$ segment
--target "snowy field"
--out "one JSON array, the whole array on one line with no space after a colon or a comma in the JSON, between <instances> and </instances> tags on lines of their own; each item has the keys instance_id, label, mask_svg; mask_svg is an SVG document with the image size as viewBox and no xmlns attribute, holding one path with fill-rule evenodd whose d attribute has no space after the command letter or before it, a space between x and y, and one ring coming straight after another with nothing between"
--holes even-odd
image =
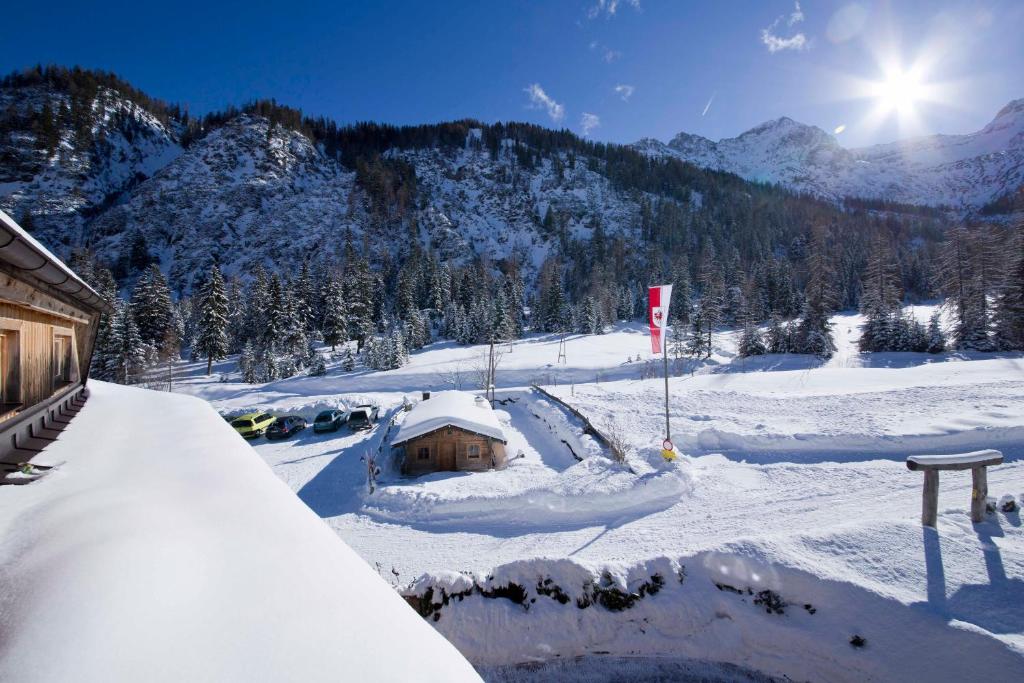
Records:
<instances>
[{"instance_id":1,"label":"snowy field","mask_svg":"<svg viewBox=\"0 0 1024 683\"><path fill-rule=\"evenodd\" d=\"M510 467L497 473L445 473L404 480L386 462L378 490L368 494L363 457L386 449L386 422L424 390L473 389L474 368L484 349L439 343L413 355L410 364L395 371L345 373L336 365L322 378L298 377L258 386L239 384L231 362L220 363L208 379L201 364L182 364L174 388L206 398L223 414L255 407L310 416L323 407L373 401L381 405L381 423L371 432L313 435L311 429L285 442L254 441L255 451L298 496L389 582L421 597L436 628L494 679L518 680L532 669L502 669L503 665L581 656L619 658L655 672L672 661L719 662L794 679L865 680L1024 676L1024 538L1019 513L997 511L979 526L969 523L970 474L942 473L937 532L923 531L919 523L922 477L904 466L906 455L998 448L1007 462L988 471L990 496L1024 496L1024 358L1019 354L861 354L856 351L858 315L839 315L834 319L839 352L826 363L795 355L736 359L736 333L719 333L713 358L703 363L675 363L670 385L673 440L685 456L671 466L661 462L663 381L649 374L649 340L640 326L622 326L605 335L569 337L566 364L557 364L558 338L537 335L506 348L497 373L499 417L509 437ZM577 408L601 429L619 434L630 448L626 465L616 464L572 415L528 386L536 383ZM629 606L602 603L632 594ZM925 321L932 309L918 306L915 314Z\"/></svg>"}]
</instances>

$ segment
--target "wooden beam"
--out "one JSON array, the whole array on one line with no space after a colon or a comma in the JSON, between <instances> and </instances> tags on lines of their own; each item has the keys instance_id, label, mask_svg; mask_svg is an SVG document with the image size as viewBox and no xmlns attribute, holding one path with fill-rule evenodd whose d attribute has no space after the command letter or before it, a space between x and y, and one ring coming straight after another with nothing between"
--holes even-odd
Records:
<instances>
[{"instance_id":1,"label":"wooden beam","mask_svg":"<svg viewBox=\"0 0 1024 683\"><path fill-rule=\"evenodd\" d=\"M972 470L972 487L971 516L972 522L979 523L983 521L985 515L988 492L987 483L987 469L984 467L977 467Z\"/></svg>"},{"instance_id":2,"label":"wooden beam","mask_svg":"<svg viewBox=\"0 0 1024 683\"><path fill-rule=\"evenodd\" d=\"M1003 463L1003 456L1000 451L989 449L976 452L952 455L919 455L909 456L906 460L907 468L913 471L942 470L964 470L997 465Z\"/></svg>"},{"instance_id":3,"label":"wooden beam","mask_svg":"<svg viewBox=\"0 0 1024 683\"><path fill-rule=\"evenodd\" d=\"M0 273L0 301L28 308L48 314L70 320L80 324L89 324L90 318L86 312L71 306L51 296L10 274Z\"/></svg>"},{"instance_id":4,"label":"wooden beam","mask_svg":"<svg viewBox=\"0 0 1024 683\"><path fill-rule=\"evenodd\" d=\"M924 471L924 480L922 506L922 525L935 528L937 520L937 509L939 478L939 471L935 469L930 469Z\"/></svg>"}]
</instances>

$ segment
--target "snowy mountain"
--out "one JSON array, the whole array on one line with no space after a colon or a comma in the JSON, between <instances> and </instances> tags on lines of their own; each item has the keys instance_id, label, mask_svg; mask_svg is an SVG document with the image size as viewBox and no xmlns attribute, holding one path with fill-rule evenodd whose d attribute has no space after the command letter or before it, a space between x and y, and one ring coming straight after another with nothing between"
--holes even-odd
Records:
<instances>
[{"instance_id":1,"label":"snowy mountain","mask_svg":"<svg viewBox=\"0 0 1024 683\"><path fill-rule=\"evenodd\" d=\"M86 99L43 84L0 88L0 207L17 220L29 223L32 229L41 230L50 245L58 248L80 242L80 229L90 217L115 201L124 193L177 157L181 152L179 133L170 122L163 122L151 111L111 88L102 87Z\"/></svg>"},{"instance_id":2,"label":"snowy mountain","mask_svg":"<svg viewBox=\"0 0 1024 683\"><path fill-rule=\"evenodd\" d=\"M247 273L258 263L296 266L314 253L340 257L347 239L376 253L397 253L408 245L410 229L421 244L432 248L441 259L465 262L477 254L496 260L514 257L529 268L538 266L556 243L543 234L540 218L550 206L571 215L569 232L580 236L590 232L590 217L600 216L609 235L630 230L639 209L635 199L611 188L609 179L579 164L558 181L549 161L530 169L521 168L511 154L492 159L488 151L470 143L480 132L470 129L465 147L457 150L425 149L387 151L384 160L412 165L419 201L406 208L407 216L396 215L393 206L379 207L376 191L359 180L359 173L347 169L303 133L270 124L266 118L243 114L203 137L89 225L88 242L96 252L108 255L126 255L131 237L141 232L149 248L168 266L172 288L188 287L190 275L207 267L213 250L227 273Z\"/></svg>"},{"instance_id":3,"label":"snowy mountain","mask_svg":"<svg viewBox=\"0 0 1024 683\"><path fill-rule=\"evenodd\" d=\"M197 118L147 96L112 74L48 67L0 78L0 207L63 257L81 246L93 250L124 286L155 259L177 293L189 292L196 276L216 261L227 276L250 274L258 263L273 270L292 271L311 257L335 261L349 243L384 273L418 246L434 258L460 266L478 262L494 270L513 260L527 283L533 282L544 261L554 255L576 268L573 282L583 289L596 262L618 253L618 280L647 280L643 255L649 247L685 249L694 263L710 239L718 250L762 262L803 243L808 225L828 224L861 234L873 219L839 211L831 204L713 170L731 167L734 155L748 160L738 175L807 188L809 167L830 169L830 177L809 187L817 196L841 196L841 169L859 164L827 134L786 119L764 125L730 143L681 135L669 145L647 140L641 148L595 143L565 132L522 123L487 124L469 120L402 128L377 124L342 126L266 101Z\"/></svg>"},{"instance_id":4,"label":"snowy mountain","mask_svg":"<svg viewBox=\"0 0 1024 683\"><path fill-rule=\"evenodd\" d=\"M738 136L717 141L681 132L667 144L646 138L633 146L648 155L674 157L706 168L731 172L753 181L780 184L789 188L834 200L849 196L925 205L942 205L971 210L1018 189L1024 182L1024 98L1009 103L980 131L965 135L935 135L850 150L841 146L835 137L816 127L806 125L785 117L762 124Z\"/></svg>"}]
</instances>

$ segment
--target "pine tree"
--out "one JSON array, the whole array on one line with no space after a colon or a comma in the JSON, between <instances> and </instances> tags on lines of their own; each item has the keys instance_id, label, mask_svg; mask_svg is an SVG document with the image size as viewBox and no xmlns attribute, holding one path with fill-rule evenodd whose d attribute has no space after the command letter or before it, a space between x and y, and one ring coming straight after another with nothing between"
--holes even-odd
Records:
<instances>
[{"instance_id":1,"label":"pine tree","mask_svg":"<svg viewBox=\"0 0 1024 683\"><path fill-rule=\"evenodd\" d=\"M200 313L199 326L195 350L207 358L207 375L212 374L212 361L222 359L228 352L227 330L228 326L228 302L223 279L219 269L215 264L200 296Z\"/></svg>"},{"instance_id":2,"label":"pine tree","mask_svg":"<svg viewBox=\"0 0 1024 683\"><path fill-rule=\"evenodd\" d=\"M965 228L958 227L948 231L940 261L941 279L940 287L947 297L946 304L952 307L954 318L953 338L956 347L963 349L987 350L991 348L988 332L989 325L986 284L986 275L991 271L990 265L982 262L988 258L988 250L977 250L978 238L973 238Z\"/></svg>"},{"instance_id":3,"label":"pine tree","mask_svg":"<svg viewBox=\"0 0 1024 683\"><path fill-rule=\"evenodd\" d=\"M258 383L260 375L257 355L251 340L245 342L239 358L239 369L242 377L242 381L251 384Z\"/></svg>"},{"instance_id":4,"label":"pine tree","mask_svg":"<svg viewBox=\"0 0 1024 683\"><path fill-rule=\"evenodd\" d=\"M930 318L927 335L927 352L934 354L939 353L945 350L947 341L940 324L940 313L937 309Z\"/></svg>"},{"instance_id":5,"label":"pine tree","mask_svg":"<svg viewBox=\"0 0 1024 683\"><path fill-rule=\"evenodd\" d=\"M349 344L346 344L344 353L342 366L345 372L352 372L355 368L355 357Z\"/></svg>"},{"instance_id":6,"label":"pine tree","mask_svg":"<svg viewBox=\"0 0 1024 683\"><path fill-rule=\"evenodd\" d=\"M347 312L345 306L344 293L341 281L336 276L331 276L322 288L322 305L324 316L321 325L324 343L329 344L333 351L337 345L347 340Z\"/></svg>"},{"instance_id":7,"label":"pine tree","mask_svg":"<svg viewBox=\"0 0 1024 683\"><path fill-rule=\"evenodd\" d=\"M133 291L131 301L133 312L140 336L144 342L159 352L160 356L165 358L171 355L176 355L177 337L175 333L173 305L166 280L156 264L151 264L140 276Z\"/></svg>"},{"instance_id":8,"label":"pine tree","mask_svg":"<svg viewBox=\"0 0 1024 683\"><path fill-rule=\"evenodd\" d=\"M825 228L818 228L813 232L808 259L808 280L806 288L806 299L803 315L797 330L798 352L816 355L823 358L831 357L836 349L831 330L832 325L829 318L835 304L835 292L833 285L836 279L833 265L827 254L826 233Z\"/></svg>"},{"instance_id":9,"label":"pine tree","mask_svg":"<svg viewBox=\"0 0 1024 683\"><path fill-rule=\"evenodd\" d=\"M293 313L305 337L310 338L315 330L318 319L315 314L316 290L312 278L309 262L304 260L292 286L292 293Z\"/></svg>"},{"instance_id":10,"label":"pine tree","mask_svg":"<svg viewBox=\"0 0 1024 683\"><path fill-rule=\"evenodd\" d=\"M1010 241L1005 276L993 307L993 344L999 350L1024 350L1024 225L1019 225L1014 236Z\"/></svg>"},{"instance_id":11,"label":"pine tree","mask_svg":"<svg viewBox=\"0 0 1024 683\"><path fill-rule=\"evenodd\" d=\"M127 384L138 378L145 368L146 354L146 347L139 334L130 304L122 301L118 303L109 329L109 351L106 355L106 375L119 383Z\"/></svg>"},{"instance_id":12,"label":"pine tree","mask_svg":"<svg viewBox=\"0 0 1024 683\"><path fill-rule=\"evenodd\" d=\"M767 350L764 340L757 326L748 321L744 326L738 346L738 355L741 357L746 357L766 354Z\"/></svg>"}]
</instances>

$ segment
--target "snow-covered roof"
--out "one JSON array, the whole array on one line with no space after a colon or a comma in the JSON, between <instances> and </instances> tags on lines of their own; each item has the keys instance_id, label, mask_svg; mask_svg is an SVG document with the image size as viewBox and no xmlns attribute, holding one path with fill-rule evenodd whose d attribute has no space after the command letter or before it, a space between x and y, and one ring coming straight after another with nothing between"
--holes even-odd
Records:
<instances>
[{"instance_id":1,"label":"snow-covered roof","mask_svg":"<svg viewBox=\"0 0 1024 683\"><path fill-rule=\"evenodd\" d=\"M207 403L196 398L90 381L91 398L60 437L33 460L57 466L31 485L0 487L0 634L0 681L287 681L390 680L479 681L470 664L295 495Z\"/></svg>"},{"instance_id":2,"label":"snow-covered roof","mask_svg":"<svg viewBox=\"0 0 1024 683\"><path fill-rule=\"evenodd\" d=\"M0 260L19 270L29 273L37 279L66 294L74 300L94 310L109 311L110 307L103 298L58 258L30 235L9 216L0 209Z\"/></svg>"},{"instance_id":3,"label":"snow-covered roof","mask_svg":"<svg viewBox=\"0 0 1024 683\"><path fill-rule=\"evenodd\" d=\"M433 394L430 398L419 403L411 410L401 426L392 444L397 445L436 430L451 426L506 442L506 438L495 414L487 400L474 394L458 391L445 391Z\"/></svg>"}]
</instances>

